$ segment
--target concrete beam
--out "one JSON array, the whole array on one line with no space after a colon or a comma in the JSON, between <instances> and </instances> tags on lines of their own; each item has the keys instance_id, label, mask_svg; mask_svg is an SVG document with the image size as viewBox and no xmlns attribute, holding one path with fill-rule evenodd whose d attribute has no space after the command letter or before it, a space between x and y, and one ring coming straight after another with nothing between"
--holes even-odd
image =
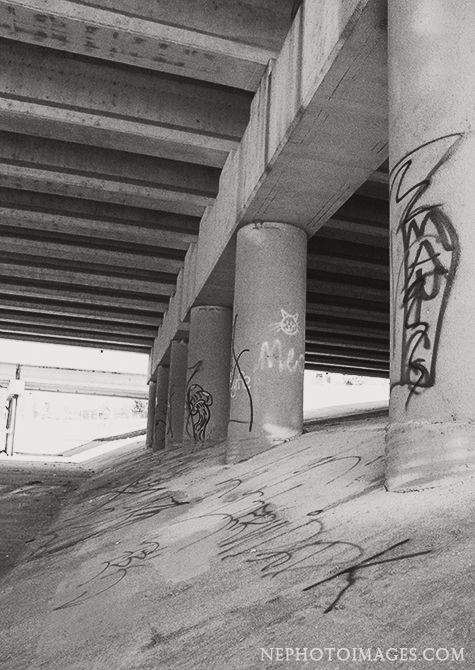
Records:
<instances>
[{"instance_id":1,"label":"concrete beam","mask_svg":"<svg viewBox=\"0 0 475 670\"><path fill-rule=\"evenodd\" d=\"M0 186L42 192L167 211L199 217L217 194L219 170L213 168L147 156L139 156L131 153L9 133L0 132Z\"/></svg>"},{"instance_id":2,"label":"concrete beam","mask_svg":"<svg viewBox=\"0 0 475 670\"><path fill-rule=\"evenodd\" d=\"M88 287L73 287L65 285L50 284L39 285L34 281L29 282L22 279L9 280L0 277L0 300L5 301L12 299L26 299L34 301L51 301L69 305L71 309L79 308L85 305L92 308L106 311L110 309L122 309L132 313L137 312L141 313L145 312L157 316L157 323L160 316L169 304L158 298L131 293L123 295L114 291L103 291Z\"/></svg>"},{"instance_id":3,"label":"concrete beam","mask_svg":"<svg viewBox=\"0 0 475 670\"><path fill-rule=\"evenodd\" d=\"M238 150L228 158L221 175L219 192L214 204L206 210L201 222L198 242L194 292L184 312L192 306L207 282L236 229L247 222L272 221L291 223L303 228L312 236L331 217L383 162L388 156L386 3L382 0L303 0L278 58L268 69L253 100L249 123ZM158 357L167 350L163 347L156 349Z\"/></svg>"},{"instance_id":4,"label":"concrete beam","mask_svg":"<svg viewBox=\"0 0 475 670\"><path fill-rule=\"evenodd\" d=\"M389 265L384 265L373 263L363 260L349 259L317 252L312 250L308 255L307 260L307 266L308 270L312 270L337 274L341 277L346 276L366 278L384 281L389 281ZM314 248L318 247L317 243ZM318 240L318 233L316 237Z\"/></svg>"},{"instance_id":5,"label":"concrete beam","mask_svg":"<svg viewBox=\"0 0 475 670\"><path fill-rule=\"evenodd\" d=\"M121 226L129 226L131 231L136 228L140 232L146 229L153 239L154 232L171 233L184 236L179 240L185 244L189 244L198 234L200 218L195 217L148 209L91 200L59 196L52 194L0 187L0 206L8 210L34 213L41 221L50 219L47 217L70 217L71 224L76 225L76 221L97 225L100 229L110 231L121 230ZM168 246L160 239L159 246Z\"/></svg>"},{"instance_id":6,"label":"concrete beam","mask_svg":"<svg viewBox=\"0 0 475 670\"><path fill-rule=\"evenodd\" d=\"M311 314L307 314L306 323L306 330L307 336L313 332L326 333L333 335L348 335L358 337L363 337L371 341L375 339L379 340L386 339L389 343L389 323L380 323L376 322L369 325L367 321L349 318L342 318L341 315L336 317L317 317Z\"/></svg>"},{"instance_id":7,"label":"concrete beam","mask_svg":"<svg viewBox=\"0 0 475 670\"><path fill-rule=\"evenodd\" d=\"M290 25L293 0L216 0L212 3L206 0L181 3L174 0L143 0L132 5L128 0L96 0L93 6L72 0L1 0L0 5L0 36L115 61L250 90L256 89L263 71L269 59L276 57Z\"/></svg>"},{"instance_id":8,"label":"concrete beam","mask_svg":"<svg viewBox=\"0 0 475 670\"><path fill-rule=\"evenodd\" d=\"M59 330L65 329L82 330L88 333L100 333L105 340L111 334L141 337L153 339L157 332L157 328L153 326L138 324L119 322L101 321L74 316L70 316L35 313L30 313L5 310L0 307L0 323L2 327L7 324L16 325L20 327L35 327L40 326L53 327Z\"/></svg>"},{"instance_id":9,"label":"concrete beam","mask_svg":"<svg viewBox=\"0 0 475 670\"><path fill-rule=\"evenodd\" d=\"M362 245L367 245L373 247L380 247L386 250L388 258L389 256L389 228L384 228L380 226L372 226L353 221L347 221L332 217L317 233L318 238L325 238L330 240L355 241Z\"/></svg>"},{"instance_id":10,"label":"concrete beam","mask_svg":"<svg viewBox=\"0 0 475 670\"><path fill-rule=\"evenodd\" d=\"M337 347L341 349L351 349L356 348L359 350L367 350L373 352L377 351L389 354L389 340L376 340L364 339L360 337L336 335L332 333L325 333L311 332L306 334L305 342L309 350L314 345L326 347L331 346Z\"/></svg>"},{"instance_id":11,"label":"concrete beam","mask_svg":"<svg viewBox=\"0 0 475 670\"><path fill-rule=\"evenodd\" d=\"M356 347L352 349L342 348L334 346L329 342L326 346L320 345L310 345L306 343L305 350L306 357L311 361L313 356L318 356L318 358L328 358L329 362L340 359L350 359L353 361L360 360L380 362L389 365L389 352L383 352L367 350L360 350Z\"/></svg>"},{"instance_id":12,"label":"concrete beam","mask_svg":"<svg viewBox=\"0 0 475 670\"><path fill-rule=\"evenodd\" d=\"M93 264L102 265L105 269L109 266L114 266L122 269L127 268L165 273L177 275L183 265L183 259L161 255L151 247L148 254L143 253L133 253L133 247L129 246L131 253L109 247L103 249L88 245L87 239L79 240L73 237L69 243L54 242L50 239L42 240L40 234L36 240L30 234L26 239L19 236L8 235L0 224L1 241L3 254L26 255L30 257L38 257L43 260L55 258L60 266L61 262L73 261L77 263Z\"/></svg>"},{"instance_id":13,"label":"concrete beam","mask_svg":"<svg viewBox=\"0 0 475 670\"><path fill-rule=\"evenodd\" d=\"M52 337L58 340L64 340L66 344L68 340L82 340L90 346L108 346L108 344L113 344L123 346L131 345L147 350L153 345L153 338L149 337L141 337L109 333L96 333L74 328L65 328L61 330L53 326L36 325L32 326L19 324L0 323L0 336L8 338L13 334L23 337L28 335L41 342L42 336Z\"/></svg>"},{"instance_id":14,"label":"concrete beam","mask_svg":"<svg viewBox=\"0 0 475 670\"><path fill-rule=\"evenodd\" d=\"M248 121L251 98L250 94L201 82L184 80L130 67L88 59L0 38L0 128L4 130L194 163L222 167L229 152L237 148Z\"/></svg>"},{"instance_id":15,"label":"concrete beam","mask_svg":"<svg viewBox=\"0 0 475 670\"><path fill-rule=\"evenodd\" d=\"M347 304L338 304L336 300L332 300L330 304L322 301L324 300L319 301L316 295L310 303L307 299L307 306L306 310L308 315L316 315L326 317L336 317L364 321L368 321L372 323L389 324L389 308L386 310L375 309L371 307L367 307L365 302L361 301L364 306L360 307L352 307Z\"/></svg>"},{"instance_id":16,"label":"concrete beam","mask_svg":"<svg viewBox=\"0 0 475 670\"><path fill-rule=\"evenodd\" d=\"M127 245L139 245L152 251L155 247L159 256L161 249L173 249L185 252L190 244L196 239L195 235L187 232L164 230L158 226L154 228L144 227L133 224L105 220L97 218L84 218L51 212L37 211L14 206L7 207L0 204L0 219L2 230L8 234L9 229L18 233L23 230L43 236L52 235L60 239L71 238L72 243L86 240L104 242L112 247L116 243Z\"/></svg>"},{"instance_id":17,"label":"concrete beam","mask_svg":"<svg viewBox=\"0 0 475 670\"><path fill-rule=\"evenodd\" d=\"M126 309L89 305L78 303L72 304L62 300L60 295L57 300L29 299L23 295L18 297L8 297L0 293L0 303L2 310L7 310L12 313L32 315L33 314L61 316L63 318L86 318L99 321L141 325L157 329L161 322L158 312L164 312L167 308L168 302L161 303L161 308L154 313L134 311Z\"/></svg>"},{"instance_id":18,"label":"concrete beam","mask_svg":"<svg viewBox=\"0 0 475 670\"><path fill-rule=\"evenodd\" d=\"M284 221L302 226L312 235L319 228L379 166L388 156L386 2L379 0L326 0L316 3L311 0L304 0L273 70L269 105L265 162L270 170L266 178L255 183L250 192L241 194L244 207L243 220Z\"/></svg>"},{"instance_id":19,"label":"concrete beam","mask_svg":"<svg viewBox=\"0 0 475 670\"><path fill-rule=\"evenodd\" d=\"M389 303L389 286L386 288L375 287L370 285L359 285L354 283L339 281L331 281L320 278L316 278L309 276L307 282L307 293L316 293L321 295L343 297L379 302L387 306Z\"/></svg>"},{"instance_id":20,"label":"concrete beam","mask_svg":"<svg viewBox=\"0 0 475 670\"><path fill-rule=\"evenodd\" d=\"M138 295L142 294L144 298L152 300L158 296L170 296L174 289L172 283L156 280L135 278L124 274L118 276L111 273L95 273L88 270L67 270L67 263L63 263L63 268L58 258L55 267L47 267L33 257L33 264L30 257L30 264L26 258L23 262L0 262L0 292L10 279L18 283L24 280L28 283L34 282L38 285L52 284L56 288L69 287L73 290L91 290L98 293L102 291L115 292L125 296L129 294Z\"/></svg>"}]
</instances>

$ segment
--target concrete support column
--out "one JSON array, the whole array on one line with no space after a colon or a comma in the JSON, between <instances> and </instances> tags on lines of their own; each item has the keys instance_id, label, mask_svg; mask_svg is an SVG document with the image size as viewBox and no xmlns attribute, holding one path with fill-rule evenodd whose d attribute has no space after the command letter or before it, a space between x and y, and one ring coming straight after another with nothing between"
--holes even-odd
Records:
<instances>
[{"instance_id":1,"label":"concrete support column","mask_svg":"<svg viewBox=\"0 0 475 670\"><path fill-rule=\"evenodd\" d=\"M219 306L198 306L191 309L188 355L187 388L185 406L185 442L190 449L226 440L229 416L229 379L231 347L232 309Z\"/></svg>"},{"instance_id":2,"label":"concrete support column","mask_svg":"<svg viewBox=\"0 0 475 670\"><path fill-rule=\"evenodd\" d=\"M169 366L160 365L157 367L156 380L155 411L154 435L153 444L153 450L157 451L165 448L166 423L167 417L168 389L169 379Z\"/></svg>"},{"instance_id":3,"label":"concrete support column","mask_svg":"<svg viewBox=\"0 0 475 670\"><path fill-rule=\"evenodd\" d=\"M391 381L390 422L387 432L387 483L391 490L416 489L452 481L475 471L475 356L474 352L475 304L473 289L475 281L475 5L472 0L449 2L445 0L392 0L388 4L389 37L391 264Z\"/></svg>"},{"instance_id":4,"label":"concrete support column","mask_svg":"<svg viewBox=\"0 0 475 670\"><path fill-rule=\"evenodd\" d=\"M306 283L306 233L291 225L280 223L249 224L238 231L237 242L230 385L230 411L228 461L243 459L301 433L303 425L303 389L305 338Z\"/></svg>"},{"instance_id":5,"label":"concrete support column","mask_svg":"<svg viewBox=\"0 0 475 670\"><path fill-rule=\"evenodd\" d=\"M187 357L188 346L186 342L173 340L170 346L170 359L166 425L165 448L170 449L179 447L183 445L184 425L184 412L186 389Z\"/></svg>"},{"instance_id":6,"label":"concrete support column","mask_svg":"<svg viewBox=\"0 0 475 670\"><path fill-rule=\"evenodd\" d=\"M154 380L150 380L149 384L148 399L147 419L146 434L146 448L151 448L153 444L154 438L155 410L155 406L156 384Z\"/></svg>"}]
</instances>

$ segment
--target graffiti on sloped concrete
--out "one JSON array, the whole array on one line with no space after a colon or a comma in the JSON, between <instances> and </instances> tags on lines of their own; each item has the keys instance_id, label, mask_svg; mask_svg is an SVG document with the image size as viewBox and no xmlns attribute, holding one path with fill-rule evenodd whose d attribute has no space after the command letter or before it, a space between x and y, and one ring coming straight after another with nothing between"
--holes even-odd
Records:
<instances>
[{"instance_id":1,"label":"graffiti on sloped concrete","mask_svg":"<svg viewBox=\"0 0 475 670\"><path fill-rule=\"evenodd\" d=\"M45 535L43 540L30 556L28 560L33 560L46 554L53 554L74 546L80 543L118 531L135 524L149 520L168 510L189 504L188 501L179 500L176 494L167 490L159 484L139 478L116 491L108 492L104 500L96 504L91 499L91 507L85 506L78 513L61 518L60 523Z\"/></svg>"},{"instance_id":2,"label":"graffiti on sloped concrete","mask_svg":"<svg viewBox=\"0 0 475 670\"><path fill-rule=\"evenodd\" d=\"M143 541L136 547L130 550L126 550L119 555L102 562L102 568L90 578L76 586L76 594L62 602L53 608L53 611L62 610L77 606L86 602L104 593L118 585L131 571L144 566L148 562L159 557L160 553L160 546L158 542L154 541Z\"/></svg>"},{"instance_id":3,"label":"graffiti on sloped concrete","mask_svg":"<svg viewBox=\"0 0 475 670\"><path fill-rule=\"evenodd\" d=\"M307 586L302 590L305 592L312 590L324 584L337 580L341 577L345 577L346 583L340 589L337 595L329 605L325 608L324 613L328 613L338 608L341 600L345 594L357 581L360 571L376 566L388 563L396 562L429 554L433 550L425 550L389 557L385 556L400 547L407 544L411 539L407 538L390 546L383 550L368 557L356 564L354 564Z\"/></svg>"}]
</instances>

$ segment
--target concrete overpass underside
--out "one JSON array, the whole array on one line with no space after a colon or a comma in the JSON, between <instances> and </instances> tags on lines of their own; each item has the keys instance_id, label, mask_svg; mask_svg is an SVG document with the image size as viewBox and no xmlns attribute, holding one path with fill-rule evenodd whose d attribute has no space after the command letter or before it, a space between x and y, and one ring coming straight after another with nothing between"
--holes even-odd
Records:
<instances>
[{"instance_id":1,"label":"concrete overpass underside","mask_svg":"<svg viewBox=\"0 0 475 670\"><path fill-rule=\"evenodd\" d=\"M0 336L150 352L148 445L156 448L195 447L227 439L229 460L239 460L301 433L304 368L387 377L391 358L391 399L387 480L398 489L454 474L474 460L472 383L475 367L470 329L458 327L466 320L474 271L465 250L475 246L465 222L472 219L472 163L475 9L467 0L450 9L445 1L363 0L141 0L132 6L123 0L0 0ZM461 450L448 453L445 435L456 441ZM434 421L443 427L433 435Z\"/></svg>"},{"instance_id":2,"label":"concrete overpass underside","mask_svg":"<svg viewBox=\"0 0 475 670\"><path fill-rule=\"evenodd\" d=\"M346 199L334 182L323 200L317 187L319 172L328 172L325 158L311 155L331 122L333 136L340 122L328 108L328 120L314 126L310 145L297 156L299 168L291 178L283 173L295 168L291 147L297 132L307 132L325 106L320 100L320 112L310 109L320 91L355 57L354 46L368 22L385 19L381 2L329 3L320 20L313 2L296 3L291 0L247 2L140 2L132 12L127 2L100 2L1 0L0 7L0 231L3 252L0 261L0 336L7 337L150 352L172 296L176 296L188 251L198 246L200 219L218 209L228 221L234 216L228 192L218 204L216 198L228 175L242 181L233 168L233 157L240 156L248 187L265 172L269 177L246 208L256 212L234 217L216 251L208 244L210 275L188 295L189 304L172 334L187 337L189 307L207 292L216 304L231 305L234 280L228 247L233 244L234 229L250 218L261 221L263 213L258 211L274 187L273 172L287 180L280 196L294 201L282 207L273 195L272 217L304 227L311 237L308 254L306 366L326 369L386 375L388 368L388 207L380 192L354 196L330 219L322 210L330 198ZM366 66L379 50L384 57L384 31L377 26L372 45L357 45ZM305 203L299 212L293 181L300 178L304 170ZM351 88L344 94L351 106L362 105L355 97L357 68L347 78ZM384 115L376 98L376 113L355 108L353 120ZM384 147L381 157L360 169L358 183L385 159ZM326 52L315 53L310 41L324 36ZM345 166L346 192L360 186ZM212 275L220 272L220 262L227 274L216 292ZM320 64L331 70L321 82L312 81ZM353 158L340 155L332 168ZM378 96L385 92L384 81L377 81ZM243 134L255 144L251 155ZM342 40L345 30L354 34Z\"/></svg>"}]
</instances>

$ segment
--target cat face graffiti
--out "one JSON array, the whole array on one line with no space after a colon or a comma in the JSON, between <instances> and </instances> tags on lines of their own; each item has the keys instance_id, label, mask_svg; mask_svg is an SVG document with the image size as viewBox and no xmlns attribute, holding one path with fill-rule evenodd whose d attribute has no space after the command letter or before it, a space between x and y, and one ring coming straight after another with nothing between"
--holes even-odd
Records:
<instances>
[{"instance_id":1,"label":"cat face graffiti","mask_svg":"<svg viewBox=\"0 0 475 670\"><path fill-rule=\"evenodd\" d=\"M290 314L283 309L280 310L282 318L281 321L274 323L270 324L271 330L275 333L283 332L285 335L292 336L298 334L299 330L298 321L299 313Z\"/></svg>"}]
</instances>

